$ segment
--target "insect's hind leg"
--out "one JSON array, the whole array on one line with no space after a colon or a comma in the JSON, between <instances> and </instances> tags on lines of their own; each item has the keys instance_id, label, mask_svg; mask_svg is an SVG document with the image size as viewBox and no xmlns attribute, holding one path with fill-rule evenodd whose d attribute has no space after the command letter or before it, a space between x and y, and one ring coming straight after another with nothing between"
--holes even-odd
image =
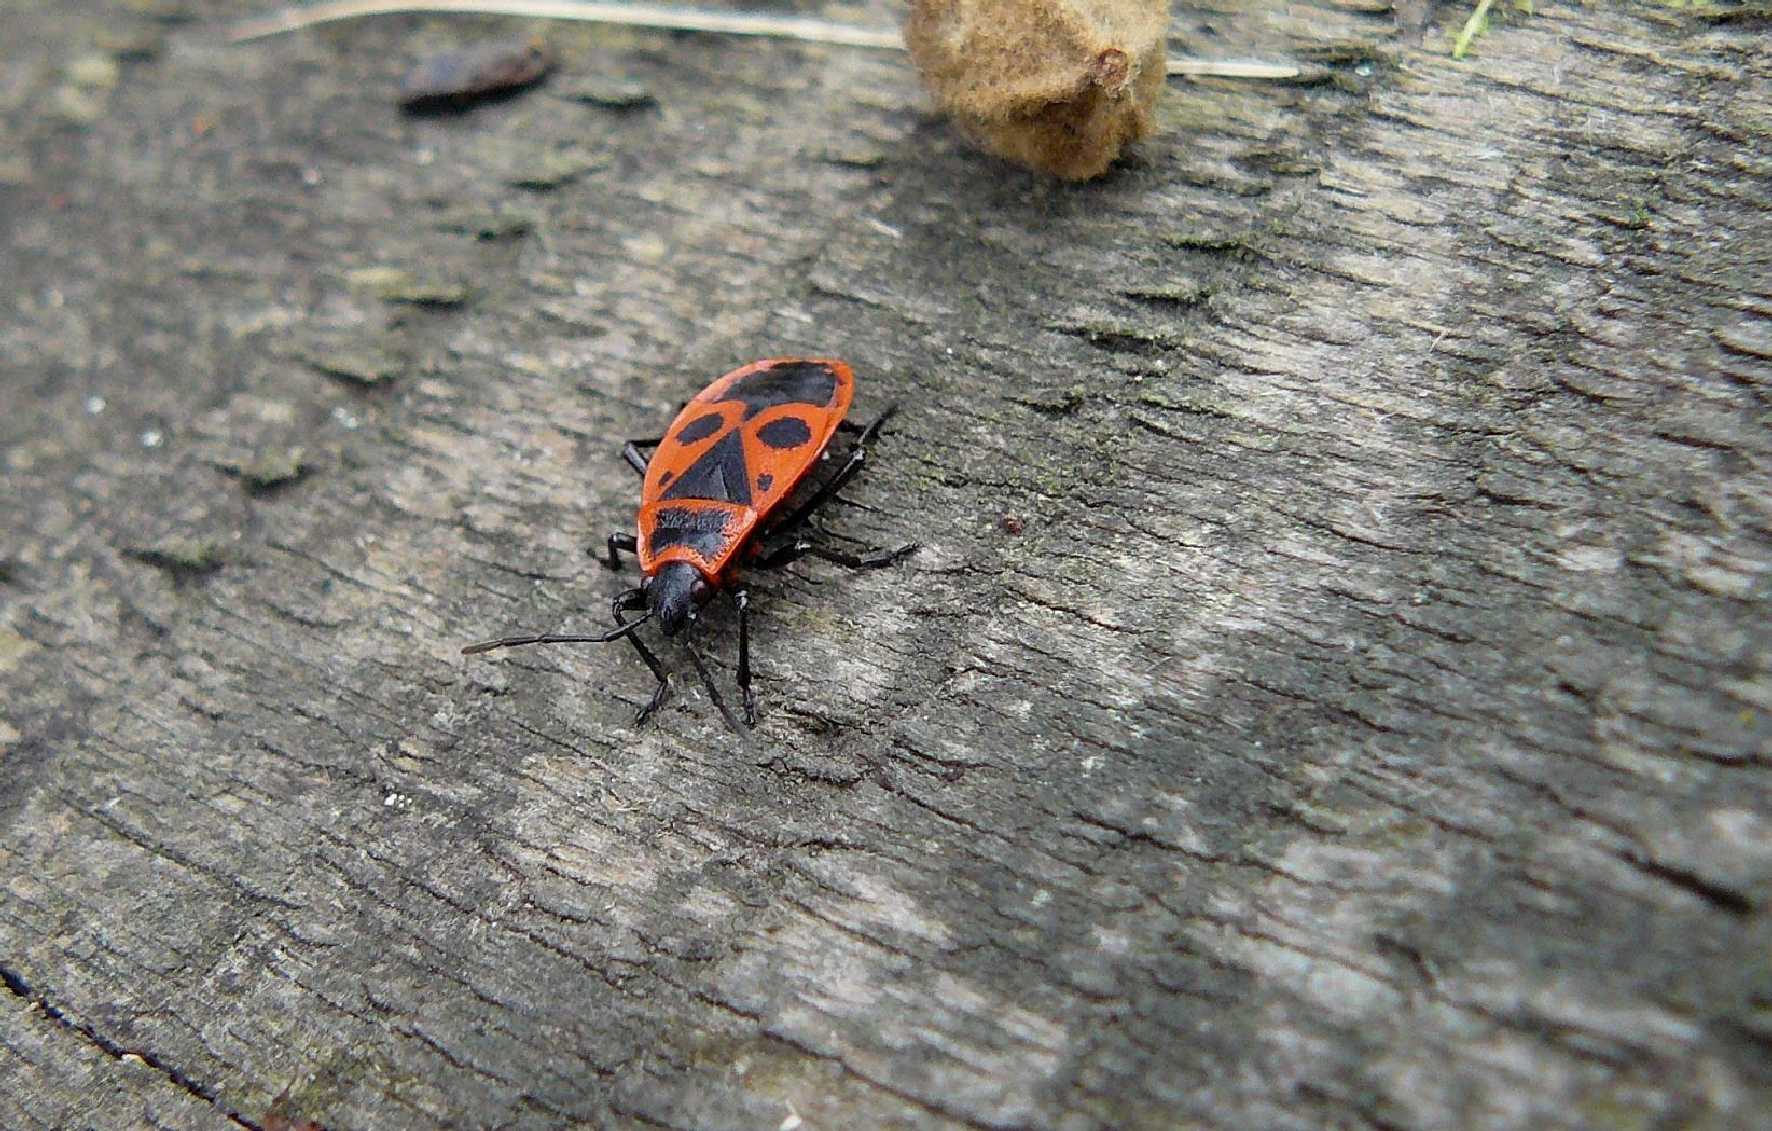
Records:
<instances>
[{"instance_id":1,"label":"insect's hind leg","mask_svg":"<svg viewBox=\"0 0 1772 1131\"><path fill-rule=\"evenodd\" d=\"M657 658L635 633L629 632L625 638L630 641L657 681L656 687L650 700L636 715L635 724L641 724L662 706L668 694L670 685L669 676ZM625 627L629 622L622 616L623 612L644 609L646 601L645 589L637 587L622 592L612 600L611 615L618 626Z\"/></svg>"},{"instance_id":2,"label":"insect's hind leg","mask_svg":"<svg viewBox=\"0 0 1772 1131\"><path fill-rule=\"evenodd\" d=\"M854 555L817 546L802 539L791 542L776 548L751 563L752 568L776 568L808 556L854 569L871 569L888 567L903 560L921 548L919 543L910 543L891 549L874 551L864 555Z\"/></svg>"},{"instance_id":3,"label":"insect's hind leg","mask_svg":"<svg viewBox=\"0 0 1772 1131\"><path fill-rule=\"evenodd\" d=\"M866 427L843 422L838 429L859 433L856 444L842 467L803 504L767 532L768 537L790 534L806 524L817 510L830 501L861 469L865 462L868 443L879 436L885 423L897 412L897 405L892 405ZM758 556L754 564L766 569L809 555L853 568L877 568L898 562L916 551L920 544L915 543L858 557L835 551L816 548L801 539L796 539Z\"/></svg>"},{"instance_id":4,"label":"insect's hind leg","mask_svg":"<svg viewBox=\"0 0 1772 1131\"><path fill-rule=\"evenodd\" d=\"M897 412L897 405L892 405L866 427L853 425L846 421L839 424L839 430L848 431L852 428L860 434L843 466L807 500L768 531L770 537L790 533L806 523L817 510L834 498L844 485L859 472L865 462L868 444L879 435L884 425Z\"/></svg>"},{"instance_id":5,"label":"insect's hind leg","mask_svg":"<svg viewBox=\"0 0 1772 1131\"><path fill-rule=\"evenodd\" d=\"M857 442L865 444L878 436L887 422L897 413L899 406L894 402L888 406L875 420L864 426L845 419L837 424L837 430L847 435L858 435L862 438Z\"/></svg>"}]
</instances>

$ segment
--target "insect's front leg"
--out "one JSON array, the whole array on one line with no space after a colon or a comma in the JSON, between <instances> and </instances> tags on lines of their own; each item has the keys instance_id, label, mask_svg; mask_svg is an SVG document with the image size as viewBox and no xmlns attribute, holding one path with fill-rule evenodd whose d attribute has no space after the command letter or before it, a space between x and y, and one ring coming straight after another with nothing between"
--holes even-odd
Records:
<instances>
[{"instance_id":1,"label":"insect's front leg","mask_svg":"<svg viewBox=\"0 0 1772 1131\"><path fill-rule=\"evenodd\" d=\"M636 715L636 725L643 723L665 702L669 689L669 676L657 658L635 633L629 632L626 636L657 680L657 685L651 699ZM612 616L618 626L625 627L629 622L622 616L623 612L641 609L646 606L646 597L644 588L637 587L620 593L613 599L611 608Z\"/></svg>"}]
</instances>

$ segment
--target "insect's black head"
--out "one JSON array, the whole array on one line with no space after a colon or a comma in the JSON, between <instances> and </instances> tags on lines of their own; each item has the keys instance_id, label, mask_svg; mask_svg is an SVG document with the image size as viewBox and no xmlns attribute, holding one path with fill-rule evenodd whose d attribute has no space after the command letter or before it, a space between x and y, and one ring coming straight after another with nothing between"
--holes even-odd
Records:
<instances>
[{"instance_id":1,"label":"insect's black head","mask_svg":"<svg viewBox=\"0 0 1772 1131\"><path fill-rule=\"evenodd\" d=\"M699 610L713 596L714 588L696 567L687 562L668 562L646 581L645 588L649 608L666 636L673 636L686 624L695 621Z\"/></svg>"}]
</instances>

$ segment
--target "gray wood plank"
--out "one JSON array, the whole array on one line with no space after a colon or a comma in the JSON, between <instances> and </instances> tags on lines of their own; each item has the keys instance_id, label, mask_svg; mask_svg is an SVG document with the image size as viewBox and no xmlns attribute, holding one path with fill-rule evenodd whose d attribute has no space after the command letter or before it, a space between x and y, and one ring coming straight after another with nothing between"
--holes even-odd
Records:
<instances>
[{"instance_id":1,"label":"gray wood plank","mask_svg":"<svg viewBox=\"0 0 1772 1131\"><path fill-rule=\"evenodd\" d=\"M12 302L0 324L0 559L0 1052L9 1124L58 1126L872 1128L1736 1127L1767 1124L1772 874L1769 415L1772 374L1772 70L1764 20L1601 5L1508 14L1457 64L1445 49L1464 12L1437 10L1416 30L1382 10L1260 2L1177 11L1177 51L1308 59L1299 84L1175 83L1157 136L1105 182L1067 187L980 157L924 113L914 75L895 54L589 28L549 28L562 70L541 90L455 118L402 118L394 90L412 58L509 23L398 17L225 49L211 35L237 4L7 5L0 227ZM857 365L859 414L903 406L867 471L820 527L842 548L923 542L905 566L856 576L811 560L759 581L753 610L763 721L744 741L727 731L676 649L677 697L649 728L630 724L651 680L621 646L462 659L461 644L514 627L599 626L618 582L582 552L631 522L636 483L618 453L719 372L762 355L834 352ZM657 102L620 109L560 96L588 81L641 85ZM700 647L729 679L732 618L716 610Z\"/></svg>"}]
</instances>

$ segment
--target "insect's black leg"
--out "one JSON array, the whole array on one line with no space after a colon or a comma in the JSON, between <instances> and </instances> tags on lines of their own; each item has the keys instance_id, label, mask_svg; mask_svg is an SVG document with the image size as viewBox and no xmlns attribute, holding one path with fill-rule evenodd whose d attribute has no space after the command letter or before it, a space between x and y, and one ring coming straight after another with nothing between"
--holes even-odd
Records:
<instances>
[{"instance_id":1,"label":"insect's black leg","mask_svg":"<svg viewBox=\"0 0 1772 1131\"><path fill-rule=\"evenodd\" d=\"M808 555L852 569L871 569L888 567L906 559L920 549L920 543L910 543L888 550L878 550L865 555L854 555L817 546L809 547Z\"/></svg>"},{"instance_id":2,"label":"insect's black leg","mask_svg":"<svg viewBox=\"0 0 1772 1131\"><path fill-rule=\"evenodd\" d=\"M868 443L878 436L883 426L898 411L895 405L890 407L866 427L861 429L859 438L843 466L809 499L786 517L771 527L769 534L776 535L790 532L802 525L821 507L832 499L848 480L858 473L866 459Z\"/></svg>"},{"instance_id":3,"label":"insect's black leg","mask_svg":"<svg viewBox=\"0 0 1772 1131\"><path fill-rule=\"evenodd\" d=\"M616 532L609 535L607 541L607 556L602 559L604 566L611 570L619 570L621 565L617 551L625 551L629 553L637 553L637 542L634 534L630 533Z\"/></svg>"},{"instance_id":4,"label":"insect's black leg","mask_svg":"<svg viewBox=\"0 0 1772 1131\"><path fill-rule=\"evenodd\" d=\"M868 443L879 435L885 424L897 412L897 405L891 405L866 427L850 426L859 432L859 438L844 465L809 499L784 519L772 526L767 537L790 533L804 525L819 508L836 496L837 492L859 471L865 461ZM919 549L918 544L912 543L890 551L880 551L860 557L816 549L797 539L761 556L755 563L767 569L786 564L808 554L853 568L875 568L896 563Z\"/></svg>"},{"instance_id":5,"label":"insect's black leg","mask_svg":"<svg viewBox=\"0 0 1772 1131\"><path fill-rule=\"evenodd\" d=\"M622 451L623 458L638 474L644 477L649 463L649 457L642 453L642 449L656 449L665 437L661 436L648 439L632 439L625 442ZM682 410L689 403L686 401L677 408L677 414L681 414Z\"/></svg>"},{"instance_id":6,"label":"insect's black leg","mask_svg":"<svg viewBox=\"0 0 1772 1131\"><path fill-rule=\"evenodd\" d=\"M896 403L888 406L876 419L866 426L860 425L852 421L844 420L837 425L837 430L847 435L860 435L864 437L863 442L870 440L880 433L885 423L899 410Z\"/></svg>"},{"instance_id":7,"label":"insect's black leg","mask_svg":"<svg viewBox=\"0 0 1772 1131\"><path fill-rule=\"evenodd\" d=\"M625 442L622 451L623 458L640 476L645 477L650 458L642 453L642 449L656 449L665 437L661 436L649 439L632 439Z\"/></svg>"},{"instance_id":8,"label":"insect's black leg","mask_svg":"<svg viewBox=\"0 0 1772 1131\"><path fill-rule=\"evenodd\" d=\"M804 540L797 540L783 545L750 563L752 568L777 568L804 557L810 556L854 569L866 569L881 568L898 563L917 551L921 544L912 543L888 550L880 550L864 555L853 555L817 546Z\"/></svg>"},{"instance_id":9,"label":"insect's black leg","mask_svg":"<svg viewBox=\"0 0 1772 1131\"><path fill-rule=\"evenodd\" d=\"M669 676L655 656L633 632L626 635L657 680L657 686L649 702L636 715L635 724L642 723L662 705L669 691ZM628 623L622 615L624 611L645 608L645 590L638 587L622 592L613 599L611 608L612 616L618 626L624 626Z\"/></svg>"},{"instance_id":10,"label":"insect's black leg","mask_svg":"<svg viewBox=\"0 0 1772 1131\"><path fill-rule=\"evenodd\" d=\"M811 543L801 540L795 540L783 544L769 551L762 553L748 564L748 568L763 569L775 569L786 565L808 555L812 548Z\"/></svg>"},{"instance_id":11,"label":"insect's black leg","mask_svg":"<svg viewBox=\"0 0 1772 1131\"><path fill-rule=\"evenodd\" d=\"M735 733L742 733L738 723L719 694L709 671L696 649L684 640L683 647L697 670L709 695L710 700L718 710L723 718Z\"/></svg>"},{"instance_id":12,"label":"insect's black leg","mask_svg":"<svg viewBox=\"0 0 1772 1131\"><path fill-rule=\"evenodd\" d=\"M737 611L739 636L737 673L736 680L741 692L744 714L747 725L755 726L756 720L756 700L752 685L747 611L749 602L748 588L742 585L731 591Z\"/></svg>"}]
</instances>

